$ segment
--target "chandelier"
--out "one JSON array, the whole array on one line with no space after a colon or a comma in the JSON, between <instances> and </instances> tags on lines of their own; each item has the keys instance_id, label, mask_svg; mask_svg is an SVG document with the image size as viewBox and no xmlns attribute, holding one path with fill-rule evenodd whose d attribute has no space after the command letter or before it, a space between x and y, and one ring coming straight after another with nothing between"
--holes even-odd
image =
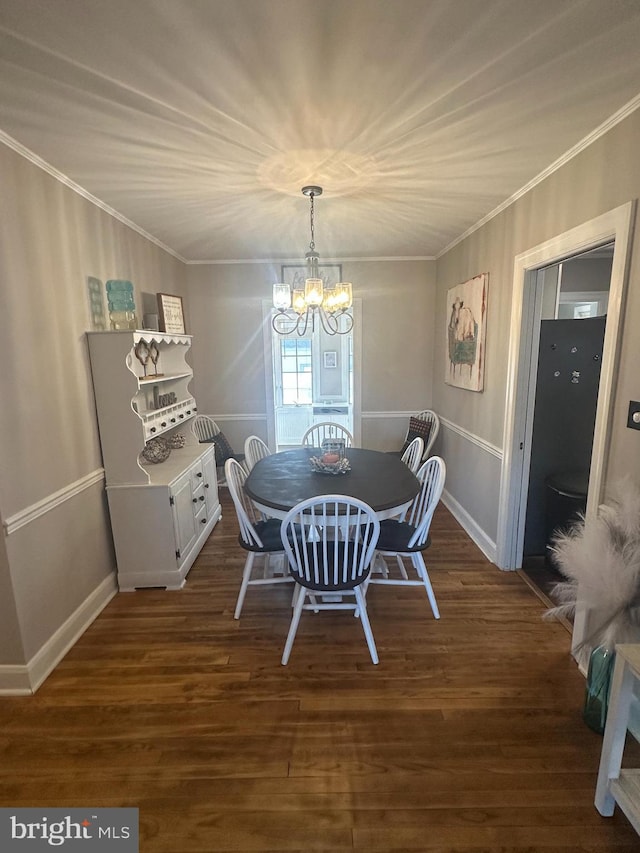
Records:
<instances>
[{"instance_id":1,"label":"chandelier","mask_svg":"<svg viewBox=\"0 0 640 853\"><path fill-rule=\"evenodd\" d=\"M322 186L304 186L301 192L310 199L310 239L309 250L306 254L307 274L304 289L284 283L273 284L273 307L276 312L273 317L272 324L274 331L281 335L288 335L295 331L299 336L303 336L308 330L315 331L316 315L324 332L329 335L346 334L352 330L353 318L348 312L352 305L352 284L348 282L341 282L333 286L326 287L319 271L319 256L315 249L314 197L322 195Z\"/></svg>"}]
</instances>

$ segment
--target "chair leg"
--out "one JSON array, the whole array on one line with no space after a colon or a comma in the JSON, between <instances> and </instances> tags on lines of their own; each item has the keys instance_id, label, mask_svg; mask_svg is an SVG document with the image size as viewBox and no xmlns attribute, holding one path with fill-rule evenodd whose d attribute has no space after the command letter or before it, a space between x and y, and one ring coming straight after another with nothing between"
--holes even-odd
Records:
<instances>
[{"instance_id":1,"label":"chair leg","mask_svg":"<svg viewBox=\"0 0 640 853\"><path fill-rule=\"evenodd\" d=\"M408 576L405 568L402 556L398 554L396 557L401 576L404 580L408 580Z\"/></svg>"},{"instance_id":2,"label":"chair leg","mask_svg":"<svg viewBox=\"0 0 640 853\"><path fill-rule=\"evenodd\" d=\"M291 607L295 608L299 596L302 595L304 589L301 585L296 583L294 588L294 592L292 598ZM317 607L317 599L312 593L308 592L309 599L314 606L314 612L318 614L319 610Z\"/></svg>"},{"instance_id":3,"label":"chair leg","mask_svg":"<svg viewBox=\"0 0 640 853\"><path fill-rule=\"evenodd\" d=\"M295 608L297 602L299 597L302 593L303 587L297 583L294 582L294 589L292 597L291 605L292 609Z\"/></svg>"},{"instance_id":4,"label":"chair leg","mask_svg":"<svg viewBox=\"0 0 640 853\"><path fill-rule=\"evenodd\" d=\"M372 567L370 575L371 577L371 573L377 573L381 574L385 578L387 578L389 574L389 569L385 559L381 553L377 551L374 552L374 557L372 561Z\"/></svg>"},{"instance_id":5,"label":"chair leg","mask_svg":"<svg viewBox=\"0 0 640 853\"><path fill-rule=\"evenodd\" d=\"M234 614L234 619L239 619L247 589L251 576L252 569L255 556L254 552L248 552L245 564L242 581L238 597Z\"/></svg>"},{"instance_id":6,"label":"chair leg","mask_svg":"<svg viewBox=\"0 0 640 853\"><path fill-rule=\"evenodd\" d=\"M297 631L307 591L302 587L296 602L283 654L281 661L282 665L286 665L289 659L292 647Z\"/></svg>"},{"instance_id":7,"label":"chair leg","mask_svg":"<svg viewBox=\"0 0 640 853\"><path fill-rule=\"evenodd\" d=\"M354 590L361 622L363 626L364 633L373 663L378 665L379 661L376 646L368 617L365 598L359 586L354 588Z\"/></svg>"},{"instance_id":8,"label":"chair leg","mask_svg":"<svg viewBox=\"0 0 640 853\"><path fill-rule=\"evenodd\" d=\"M435 596L422 554L419 551L411 556L413 565L424 584L434 617L439 620L440 615Z\"/></svg>"}]
</instances>

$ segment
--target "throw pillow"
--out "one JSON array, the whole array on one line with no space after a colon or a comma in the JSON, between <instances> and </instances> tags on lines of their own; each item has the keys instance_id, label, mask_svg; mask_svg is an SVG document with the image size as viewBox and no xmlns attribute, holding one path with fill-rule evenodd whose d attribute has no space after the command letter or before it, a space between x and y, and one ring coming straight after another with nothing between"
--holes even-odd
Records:
<instances>
[{"instance_id":1,"label":"throw pillow","mask_svg":"<svg viewBox=\"0 0 640 853\"><path fill-rule=\"evenodd\" d=\"M227 459L234 458L235 455L233 449L223 432L220 432L212 438L213 444L214 442L216 466L220 467L224 465Z\"/></svg>"},{"instance_id":2,"label":"throw pillow","mask_svg":"<svg viewBox=\"0 0 640 853\"><path fill-rule=\"evenodd\" d=\"M401 453L403 453L414 438L419 437L423 437L425 448L427 446L431 430L431 422L412 416L410 418L408 431Z\"/></svg>"}]
</instances>

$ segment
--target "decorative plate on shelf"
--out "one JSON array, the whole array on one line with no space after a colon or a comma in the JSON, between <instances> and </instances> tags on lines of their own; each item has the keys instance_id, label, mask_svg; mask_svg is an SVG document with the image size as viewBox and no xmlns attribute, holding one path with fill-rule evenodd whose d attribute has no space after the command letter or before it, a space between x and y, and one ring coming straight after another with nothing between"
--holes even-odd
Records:
<instances>
[{"instance_id":1,"label":"decorative plate on shelf","mask_svg":"<svg viewBox=\"0 0 640 853\"><path fill-rule=\"evenodd\" d=\"M335 475L348 473L351 469L348 459L344 457L337 462L331 463L323 462L320 457L311 456L309 460L313 471L317 473Z\"/></svg>"}]
</instances>

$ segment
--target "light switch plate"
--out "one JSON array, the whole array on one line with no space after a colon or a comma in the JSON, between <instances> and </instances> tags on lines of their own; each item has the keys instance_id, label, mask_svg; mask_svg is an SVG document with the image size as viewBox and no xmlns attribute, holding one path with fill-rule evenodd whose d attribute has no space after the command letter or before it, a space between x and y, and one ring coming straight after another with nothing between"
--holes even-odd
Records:
<instances>
[{"instance_id":1,"label":"light switch plate","mask_svg":"<svg viewBox=\"0 0 640 853\"><path fill-rule=\"evenodd\" d=\"M634 401L630 401L628 414L627 427L633 429L640 430L640 402ZM634 415L636 416L634 420Z\"/></svg>"}]
</instances>

